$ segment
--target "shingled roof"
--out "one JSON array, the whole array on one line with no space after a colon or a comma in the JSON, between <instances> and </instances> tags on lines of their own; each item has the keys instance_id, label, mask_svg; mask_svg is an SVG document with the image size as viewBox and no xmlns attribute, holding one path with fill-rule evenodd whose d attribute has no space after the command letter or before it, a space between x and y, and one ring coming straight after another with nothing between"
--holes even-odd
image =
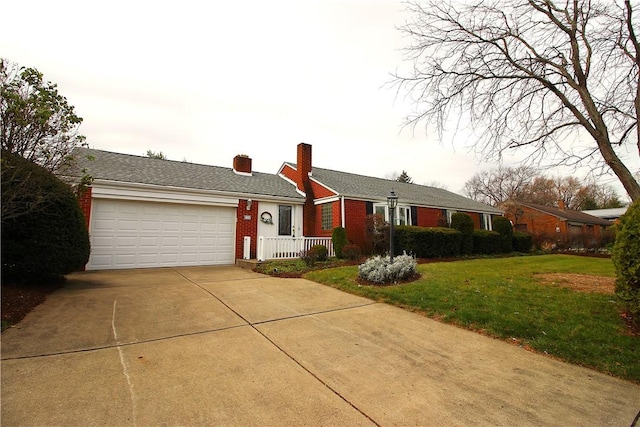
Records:
<instances>
[{"instance_id":1,"label":"shingled roof","mask_svg":"<svg viewBox=\"0 0 640 427\"><path fill-rule=\"evenodd\" d=\"M343 196L347 198L386 202L386 199L392 189L398 195L400 203L418 206L473 212L480 212L498 215L502 215L502 211L498 209L440 188L400 182L393 180L367 176L321 168L312 167L312 179L337 192L339 196ZM285 163L296 169L296 163Z\"/></svg>"},{"instance_id":2,"label":"shingled roof","mask_svg":"<svg viewBox=\"0 0 640 427\"><path fill-rule=\"evenodd\" d=\"M559 218L563 220L585 224L594 224L606 226L610 226L614 223L611 221L593 216L580 211L564 209L525 202L514 202L516 203Z\"/></svg>"},{"instance_id":3,"label":"shingled roof","mask_svg":"<svg viewBox=\"0 0 640 427\"><path fill-rule=\"evenodd\" d=\"M96 180L103 180L128 183L138 183L181 188L207 190L226 193L269 196L305 200L291 184L274 174L255 172L250 176L235 173L232 168L222 167L159 159L85 148L75 148L74 153L77 163L74 170L71 174L78 176L81 169L86 169L87 173Z\"/></svg>"}]
</instances>

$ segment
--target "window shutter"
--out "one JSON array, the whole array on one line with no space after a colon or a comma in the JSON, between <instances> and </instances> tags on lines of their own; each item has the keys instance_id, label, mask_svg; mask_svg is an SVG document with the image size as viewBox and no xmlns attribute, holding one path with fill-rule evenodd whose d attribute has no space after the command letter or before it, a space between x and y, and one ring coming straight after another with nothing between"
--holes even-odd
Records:
<instances>
[{"instance_id":1,"label":"window shutter","mask_svg":"<svg viewBox=\"0 0 640 427\"><path fill-rule=\"evenodd\" d=\"M365 202L366 204L366 215L372 215L373 213L373 202Z\"/></svg>"},{"instance_id":2,"label":"window shutter","mask_svg":"<svg viewBox=\"0 0 640 427\"><path fill-rule=\"evenodd\" d=\"M410 209L411 209L410 213L411 217L411 225L416 226L418 225L417 214L417 207L415 206L411 206Z\"/></svg>"}]
</instances>

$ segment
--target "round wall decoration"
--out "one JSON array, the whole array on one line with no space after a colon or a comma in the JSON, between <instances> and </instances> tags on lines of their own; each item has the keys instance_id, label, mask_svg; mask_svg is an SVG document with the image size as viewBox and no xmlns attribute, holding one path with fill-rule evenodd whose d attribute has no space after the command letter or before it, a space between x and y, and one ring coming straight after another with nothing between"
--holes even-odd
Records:
<instances>
[{"instance_id":1,"label":"round wall decoration","mask_svg":"<svg viewBox=\"0 0 640 427\"><path fill-rule=\"evenodd\" d=\"M261 222L267 224L273 224L272 216L271 213L264 211L266 212L261 213L260 218Z\"/></svg>"}]
</instances>

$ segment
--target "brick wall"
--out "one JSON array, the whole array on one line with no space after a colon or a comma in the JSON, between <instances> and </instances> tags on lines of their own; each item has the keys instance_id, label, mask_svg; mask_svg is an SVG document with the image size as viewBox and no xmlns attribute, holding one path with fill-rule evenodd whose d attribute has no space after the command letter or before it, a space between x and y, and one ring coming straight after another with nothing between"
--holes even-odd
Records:
<instances>
[{"instance_id":1,"label":"brick wall","mask_svg":"<svg viewBox=\"0 0 640 427\"><path fill-rule=\"evenodd\" d=\"M83 193L78 199L80 207L84 215L88 231L90 226L90 219L92 203L92 187L87 187Z\"/></svg>"},{"instance_id":2,"label":"brick wall","mask_svg":"<svg viewBox=\"0 0 640 427\"><path fill-rule=\"evenodd\" d=\"M366 212L366 202L353 200L345 199L345 227L349 242L358 245L363 251L366 246L366 227L365 220L367 215Z\"/></svg>"},{"instance_id":3,"label":"brick wall","mask_svg":"<svg viewBox=\"0 0 640 427\"><path fill-rule=\"evenodd\" d=\"M421 207L417 207L417 224L413 224L422 227L438 227L442 225L443 219L446 223L446 214L444 217L442 209L429 208Z\"/></svg>"},{"instance_id":4,"label":"brick wall","mask_svg":"<svg viewBox=\"0 0 640 427\"><path fill-rule=\"evenodd\" d=\"M251 208L247 211L247 200L240 200L237 210L236 235L236 248L235 253L236 259L242 259L243 255L244 241L244 236L251 236L251 241L250 258L253 259L257 258L257 236L259 208L258 207L259 203L253 200ZM245 219L245 217L250 217L250 219Z\"/></svg>"}]
</instances>

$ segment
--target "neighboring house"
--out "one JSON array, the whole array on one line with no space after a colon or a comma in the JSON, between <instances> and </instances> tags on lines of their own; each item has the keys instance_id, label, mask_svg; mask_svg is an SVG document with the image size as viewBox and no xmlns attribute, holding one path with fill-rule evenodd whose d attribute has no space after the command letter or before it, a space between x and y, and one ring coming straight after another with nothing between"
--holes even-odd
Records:
<instances>
[{"instance_id":1,"label":"neighboring house","mask_svg":"<svg viewBox=\"0 0 640 427\"><path fill-rule=\"evenodd\" d=\"M113 269L151 267L232 264L243 256L246 236L250 237L249 257L256 258L257 236L301 235L304 198L286 181L274 174L253 172L251 158L241 155L233 158L233 168L228 168L157 159L82 148L77 148L74 154L80 170L85 169L95 180L79 202L87 219L91 243L91 254L87 269Z\"/></svg>"},{"instance_id":2,"label":"neighboring house","mask_svg":"<svg viewBox=\"0 0 640 427\"><path fill-rule=\"evenodd\" d=\"M366 247L365 219L368 215L376 213L384 216L386 222L390 220L387 197L393 189L398 197L398 205L395 216L395 224L431 227L446 225L450 220L452 212L464 212L471 216L477 229L492 229L492 217L502 215L502 211L443 189L313 167L312 162L312 147L308 144L299 144L297 148L297 163L284 162L279 171L279 175L291 182L299 192L305 196L303 231L305 236L330 236L334 227L343 226L346 230L348 239L362 248Z\"/></svg>"},{"instance_id":3,"label":"neighboring house","mask_svg":"<svg viewBox=\"0 0 640 427\"><path fill-rule=\"evenodd\" d=\"M591 210L584 210L580 212L582 212L599 218L617 222L622 215L626 212L628 206L624 206L626 207L618 208L601 209Z\"/></svg>"},{"instance_id":4,"label":"neighboring house","mask_svg":"<svg viewBox=\"0 0 640 427\"><path fill-rule=\"evenodd\" d=\"M564 202L558 201L559 207L553 207L524 202L510 201L502 205L505 212L505 217L509 218L514 226L514 230L545 237L550 242L566 242L573 245L580 245L585 244L584 239L586 238L598 240L602 238L604 230L613 225L612 221L593 216L580 211L570 210L565 208Z\"/></svg>"}]
</instances>

